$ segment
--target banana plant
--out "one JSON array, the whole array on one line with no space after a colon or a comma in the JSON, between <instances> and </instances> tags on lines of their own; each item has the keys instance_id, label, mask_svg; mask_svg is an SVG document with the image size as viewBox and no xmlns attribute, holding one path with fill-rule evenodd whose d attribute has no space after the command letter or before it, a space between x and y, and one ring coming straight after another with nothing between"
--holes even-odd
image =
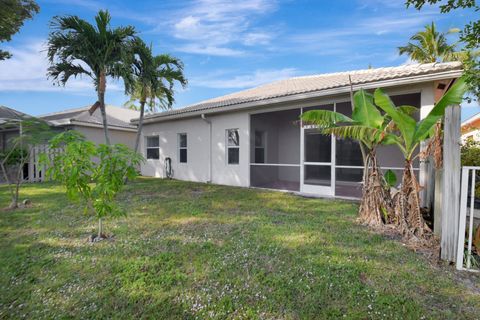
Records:
<instances>
[{"instance_id":1,"label":"banana plant","mask_svg":"<svg viewBox=\"0 0 480 320\"><path fill-rule=\"evenodd\" d=\"M352 139L361 143L368 149L364 161L364 169L363 178L362 199L359 211L359 216L361 221L366 224L373 225L378 225L389 222L390 217L393 213L393 209L388 185L380 172L376 156L376 148L380 145L396 143L397 137L391 129L393 129L391 118L388 114L382 115L380 111L374 104L374 96L362 89L353 95L353 109L351 118L341 113L327 110L314 110L304 113L301 117L303 123L317 126L321 132L328 135L333 134L338 137ZM402 108L399 112L411 113L417 109L409 107L410 108Z\"/></svg>"},{"instance_id":2,"label":"banana plant","mask_svg":"<svg viewBox=\"0 0 480 320\"><path fill-rule=\"evenodd\" d=\"M452 86L438 102L426 117L418 122L410 115L402 110L410 106L403 106L397 107L386 93L380 89L376 89L374 93L374 102L381 109L391 118L397 133L396 135L392 134L389 138L391 142L398 146L404 156L405 160L404 170L402 180L402 186L395 200L395 214L396 222L405 230L416 236L423 236L425 232L429 230L424 221L420 211L419 194L419 186L413 170L413 162L418 155L415 155L415 151L419 146L421 142L426 140L433 136L435 131L435 124L444 116L445 110L448 106L459 106L467 89L465 79L461 76Z\"/></svg>"}]
</instances>

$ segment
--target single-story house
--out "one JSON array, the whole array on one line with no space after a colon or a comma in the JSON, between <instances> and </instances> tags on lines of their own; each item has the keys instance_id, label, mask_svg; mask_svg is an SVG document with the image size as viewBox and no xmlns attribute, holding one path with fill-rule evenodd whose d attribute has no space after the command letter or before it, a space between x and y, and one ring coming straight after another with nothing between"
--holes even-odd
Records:
<instances>
[{"instance_id":1,"label":"single-story house","mask_svg":"<svg viewBox=\"0 0 480 320\"><path fill-rule=\"evenodd\" d=\"M53 127L58 130L76 130L83 134L87 139L96 143L105 143L102 118L99 107L90 114L91 106L81 108L69 109L62 111L37 116L41 119L45 120ZM111 143L122 143L134 149L137 127L131 123L131 120L139 117L139 112L137 111L110 105L106 105L107 120L110 136Z\"/></svg>"},{"instance_id":2,"label":"single-story house","mask_svg":"<svg viewBox=\"0 0 480 320\"><path fill-rule=\"evenodd\" d=\"M17 123L23 120L28 119L33 117L29 115L8 107L4 106L0 106L0 153L6 150L12 146L12 140L19 135L19 126Z\"/></svg>"},{"instance_id":3,"label":"single-story house","mask_svg":"<svg viewBox=\"0 0 480 320\"><path fill-rule=\"evenodd\" d=\"M174 179L247 187L255 187L294 191L306 194L354 198L361 195L360 183L362 176L362 159L358 144L352 141L319 134L317 129L299 124L299 116L308 110L325 109L351 114L350 91L362 88L370 90L381 87L388 93L397 104L408 104L419 108L418 117L422 118L433 108L435 100L445 92L451 82L462 74L462 66L459 62L419 64L298 77L282 80L201 102L182 108L145 116L141 149L147 160L141 167L141 173L146 176L165 177L166 158L170 158ZM389 168L400 174L403 167L403 157L394 145L378 149L379 163L384 168ZM422 184L425 180L425 173L420 163L415 163Z\"/></svg>"},{"instance_id":4,"label":"single-story house","mask_svg":"<svg viewBox=\"0 0 480 320\"><path fill-rule=\"evenodd\" d=\"M465 141L471 140L475 141L480 142L480 113L478 113L463 122L462 121L461 127L462 141L467 142Z\"/></svg>"}]
</instances>

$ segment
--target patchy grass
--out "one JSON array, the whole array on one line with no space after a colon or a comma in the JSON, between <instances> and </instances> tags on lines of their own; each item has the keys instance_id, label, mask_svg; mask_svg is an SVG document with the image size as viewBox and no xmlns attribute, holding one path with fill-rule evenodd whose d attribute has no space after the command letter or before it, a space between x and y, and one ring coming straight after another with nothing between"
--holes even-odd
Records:
<instances>
[{"instance_id":1,"label":"patchy grass","mask_svg":"<svg viewBox=\"0 0 480 320\"><path fill-rule=\"evenodd\" d=\"M119 200L127 209L128 217L107 221L106 230L114 235L114 240L91 244L85 240L95 230L96 221L83 215L80 207L67 201L61 187L51 184L27 185L22 192L33 202L33 207L12 212L0 212L0 318L114 318L187 319L224 318L285 319L337 318L360 319L478 319L480 312L480 297L457 284L449 272L432 267L420 256L404 248L401 244L372 233L355 223L356 205L348 202L303 198L283 193L173 181L140 179L130 184ZM5 187L0 187L0 207L8 205L8 194Z\"/></svg>"}]
</instances>

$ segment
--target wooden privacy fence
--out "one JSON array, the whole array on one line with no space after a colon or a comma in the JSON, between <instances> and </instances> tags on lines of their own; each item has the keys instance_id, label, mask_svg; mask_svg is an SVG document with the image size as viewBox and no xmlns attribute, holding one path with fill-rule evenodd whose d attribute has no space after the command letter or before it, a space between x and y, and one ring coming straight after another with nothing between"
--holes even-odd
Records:
<instances>
[{"instance_id":1,"label":"wooden privacy fence","mask_svg":"<svg viewBox=\"0 0 480 320\"><path fill-rule=\"evenodd\" d=\"M26 182L40 182L48 180L48 177L46 177L46 170L49 168L44 165L40 163L39 159L41 154L46 154L49 159L52 160L54 156L63 151L60 148L54 149L49 148L48 145L36 145L30 147L28 166L28 175L26 178Z\"/></svg>"}]
</instances>

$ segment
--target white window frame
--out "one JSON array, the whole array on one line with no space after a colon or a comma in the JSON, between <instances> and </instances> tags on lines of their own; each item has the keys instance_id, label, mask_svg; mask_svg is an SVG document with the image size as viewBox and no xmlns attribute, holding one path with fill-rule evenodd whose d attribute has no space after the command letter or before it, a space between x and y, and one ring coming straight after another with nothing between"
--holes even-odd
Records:
<instances>
[{"instance_id":1,"label":"white window frame","mask_svg":"<svg viewBox=\"0 0 480 320\"><path fill-rule=\"evenodd\" d=\"M267 157L266 159L267 153L267 132L263 130L255 130L254 133L254 163L259 163L255 161L257 149L263 149L263 156L264 162L262 163L267 163ZM262 133L262 142L263 146L257 146L256 143L256 133L258 132Z\"/></svg>"},{"instance_id":2,"label":"white window frame","mask_svg":"<svg viewBox=\"0 0 480 320\"><path fill-rule=\"evenodd\" d=\"M151 135L145 137L145 156L147 160L159 160L160 158L160 139L159 135ZM148 158L148 150L151 149L158 149L158 158ZM158 146L156 147L149 147L148 144L148 139L150 138L157 138L158 140Z\"/></svg>"},{"instance_id":3,"label":"white window frame","mask_svg":"<svg viewBox=\"0 0 480 320\"><path fill-rule=\"evenodd\" d=\"M178 133L177 136L178 144L177 142L178 148L178 163L184 164L188 163L188 137L187 133ZM184 150L182 149L186 150L186 161L184 162L181 161L181 150ZM181 146L181 136L184 135L185 135L186 142L186 146L184 147Z\"/></svg>"},{"instance_id":4,"label":"white window frame","mask_svg":"<svg viewBox=\"0 0 480 320\"><path fill-rule=\"evenodd\" d=\"M226 164L229 165L239 165L240 163L240 133L238 128L232 128L230 129L226 129L226 136L225 134L226 142ZM230 146L229 143L229 132L231 131L237 131L238 139L238 145L236 146ZM238 162L236 163L230 163L229 158L229 150L232 149L238 149Z\"/></svg>"}]
</instances>

